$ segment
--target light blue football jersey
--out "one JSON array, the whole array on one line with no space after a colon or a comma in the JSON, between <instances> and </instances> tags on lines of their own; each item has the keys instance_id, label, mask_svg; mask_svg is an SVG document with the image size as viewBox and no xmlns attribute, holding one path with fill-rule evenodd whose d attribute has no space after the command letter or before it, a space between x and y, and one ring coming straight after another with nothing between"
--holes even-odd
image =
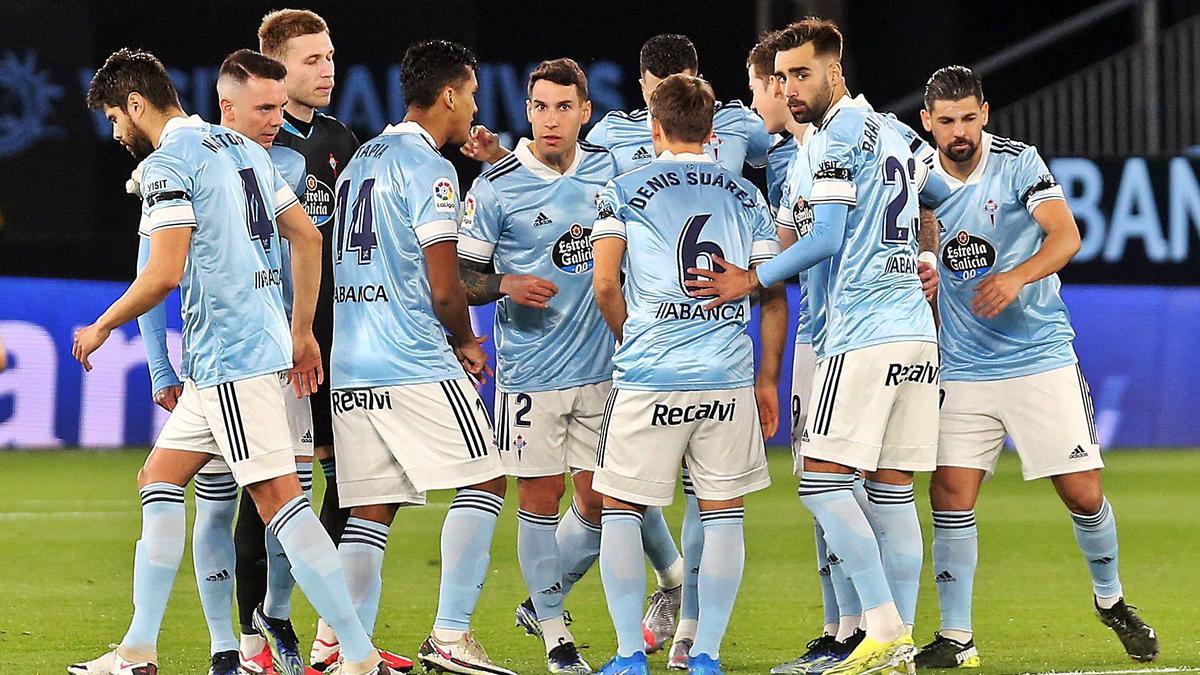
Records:
<instances>
[{"instance_id":1,"label":"light blue football jersey","mask_svg":"<svg viewBox=\"0 0 1200 675\"><path fill-rule=\"evenodd\" d=\"M812 224L812 212L806 197L810 193L812 176L806 153L800 152L797 140L789 135L787 139L773 146L767 157L768 197L777 225L797 232L797 238L800 231L807 232ZM797 327L795 343L808 345L813 343L811 319L806 279L807 270L797 276L799 299L797 311ZM811 131L806 131L806 136L811 136ZM772 201L771 193L776 195Z\"/></svg>"},{"instance_id":2,"label":"light blue football jersey","mask_svg":"<svg viewBox=\"0 0 1200 675\"><path fill-rule=\"evenodd\" d=\"M293 149L280 145L273 145L268 148L268 152L273 163L285 181L293 190L298 197L305 193L306 165L303 155ZM281 264L283 284L282 292L285 309L290 322L293 300L293 286L292 281L290 247L286 239L281 238Z\"/></svg>"},{"instance_id":3,"label":"light blue football jersey","mask_svg":"<svg viewBox=\"0 0 1200 675\"><path fill-rule=\"evenodd\" d=\"M714 109L714 139L705 145L705 152L731 172L741 175L745 163L761 167L766 160L767 152L776 139L767 132L761 118L737 99L726 103L716 102ZM595 124L586 137L588 142L605 147L611 151L616 159L619 172L623 173L644 165L654 159L654 150L648 109L641 109L631 112L611 111Z\"/></svg>"},{"instance_id":4,"label":"light blue football jersey","mask_svg":"<svg viewBox=\"0 0 1200 675\"><path fill-rule=\"evenodd\" d=\"M143 162L142 185L143 203L142 236L164 229L186 227L193 231L180 289L183 324L183 372L201 388L289 369L292 355L291 331L282 300L281 246L275 223L276 216L298 202L293 190L274 167L266 151L247 137L194 116L173 118L163 130L158 149Z\"/></svg>"},{"instance_id":5,"label":"light blue football jersey","mask_svg":"<svg viewBox=\"0 0 1200 675\"><path fill-rule=\"evenodd\" d=\"M778 252L778 241L766 202L755 186L714 162L708 154L672 154L666 153L648 165L621 175L609 182L599 200L592 238L619 237L627 240L624 292L628 313L623 329L623 340L614 357L614 381L617 388L659 391L717 390L747 386L753 383L753 345L745 330L751 317L748 299L705 310L705 300L690 297L684 282L695 278L685 270L694 267L710 267L715 254L743 268L769 259Z\"/></svg>"},{"instance_id":6,"label":"light blue football jersey","mask_svg":"<svg viewBox=\"0 0 1200 675\"><path fill-rule=\"evenodd\" d=\"M1038 252L1046 236L1032 215L1038 206L1048 201L1064 199L1063 192L1034 146L983 133L980 162L965 183L951 177L937 161L934 170L942 175L951 189L951 196L934 211L944 229L941 240L939 308L942 322L940 336L944 380L995 380L1035 374L1076 363L1077 359L1072 344L1074 336L1067 307L1059 296L1060 282L1055 273L1024 287L1015 301L993 319L982 319L970 309L977 285L990 273L1009 271Z\"/></svg>"},{"instance_id":7,"label":"light blue football jersey","mask_svg":"<svg viewBox=\"0 0 1200 675\"><path fill-rule=\"evenodd\" d=\"M332 388L345 389L436 382L465 376L433 308L423 248L442 242L456 242L460 215L459 186L454 166L441 155L432 137L414 121L392 125L356 151L337 182L337 201L333 232L334 292L334 334L331 360Z\"/></svg>"},{"instance_id":8,"label":"light blue football jersey","mask_svg":"<svg viewBox=\"0 0 1200 675\"><path fill-rule=\"evenodd\" d=\"M503 392L530 392L554 390L611 380L614 340L597 307L593 289L591 236L598 194L617 173L614 159L607 149L585 142L578 144L573 165L561 174L540 162L531 152L531 142L524 141L506 158L476 180L466 198L458 245L459 257L479 263L493 262L497 274L530 274L553 282L560 290L545 309L523 307L505 296L496 303L494 334L497 358L497 386Z\"/></svg>"},{"instance_id":9,"label":"light blue football jersey","mask_svg":"<svg viewBox=\"0 0 1200 675\"><path fill-rule=\"evenodd\" d=\"M168 356L166 326L167 320L165 303L161 303L138 318L139 331L146 349L148 365L151 375L152 391L156 392L165 387L181 383L179 377L187 378L188 359L181 359L181 372L178 376ZM305 175L304 158L293 150L273 145L268 151L273 164L287 183L297 195L302 194ZM285 311L290 320L292 298L291 287L291 273L289 249L287 240L280 237L280 245L282 280L282 292ZM149 259L149 236L140 236L137 271L141 272Z\"/></svg>"},{"instance_id":10,"label":"light blue football jersey","mask_svg":"<svg viewBox=\"0 0 1200 675\"><path fill-rule=\"evenodd\" d=\"M807 278L815 349L820 359L849 351L896 341L936 341L932 313L924 297L916 269L918 216L918 193L925 188L929 168L914 158L908 139L895 128L893 118L874 111L862 98L843 97L831 107L803 147L813 174L809 204L841 204L849 207L843 245L834 255L809 268ZM762 276L770 279L779 271L771 269Z\"/></svg>"}]
</instances>

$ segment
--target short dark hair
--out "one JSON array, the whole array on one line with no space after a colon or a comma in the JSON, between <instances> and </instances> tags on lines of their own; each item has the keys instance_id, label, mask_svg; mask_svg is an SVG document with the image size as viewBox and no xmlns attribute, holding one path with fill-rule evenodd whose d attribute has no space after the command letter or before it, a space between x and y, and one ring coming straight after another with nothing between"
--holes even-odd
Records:
<instances>
[{"instance_id":1,"label":"short dark hair","mask_svg":"<svg viewBox=\"0 0 1200 675\"><path fill-rule=\"evenodd\" d=\"M927 110L931 110L935 101L940 100L956 101L974 96L981 105L985 101L984 97L981 79L969 68L959 65L951 65L937 70L927 81L924 92L924 105Z\"/></svg>"},{"instance_id":2,"label":"short dark hair","mask_svg":"<svg viewBox=\"0 0 1200 675\"><path fill-rule=\"evenodd\" d=\"M309 10L289 9L282 9L268 13L263 19L258 30L259 45L262 52L277 59L284 55L287 42L293 38L305 35L329 32L327 24L318 14Z\"/></svg>"},{"instance_id":3,"label":"short dark hair","mask_svg":"<svg viewBox=\"0 0 1200 675\"><path fill-rule=\"evenodd\" d=\"M840 61L843 47L843 36L837 25L832 21L815 17L807 17L789 25L776 33L775 42L776 51L785 51L798 48L807 43L812 43L816 54L822 56L833 56Z\"/></svg>"},{"instance_id":4,"label":"short dark hair","mask_svg":"<svg viewBox=\"0 0 1200 675\"><path fill-rule=\"evenodd\" d=\"M110 55L93 77L87 95L87 104L90 109L98 110L107 107L118 107L125 112L129 94L137 92L158 110L165 110L181 107L177 92L162 62L150 52L128 48L123 48Z\"/></svg>"},{"instance_id":5,"label":"short dark hair","mask_svg":"<svg viewBox=\"0 0 1200 675\"><path fill-rule=\"evenodd\" d=\"M530 74L527 87L527 95L532 96L532 90L535 83L540 80L546 80L562 86L575 86L581 101L586 101L588 97L588 88L587 77L577 62L570 58L560 58L551 60L542 61Z\"/></svg>"},{"instance_id":6,"label":"short dark hair","mask_svg":"<svg viewBox=\"0 0 1200 675\"><path fill-rule=\"evenodd\" d=\"M762 34L758 42L749 52L746 63L748 68L751 68L755 77L766 79L774 73L774 58L777 51L777 43L779 31L770 31Z\"/></svg>"},{"instance_id":7,"label":"short dark hair","mask_svg":"<svg viewBox=\"0 0 1200 675\"><path fill-rule=\"evenodd\" d=\"M660 34L649 39L642 45L639 55L639 73L649 72L660 79L690 70L694 73L698 73L698 56L693 43L688 37L678 34Z\"/></svg>"},{"instance_id":8,"label":"short dark hair","mask_svg":"<svg viewBox=\"0 0 1200 675\"><path fill-rule=\"evenodd\" d=\"M447 86L455 86L468 77L468 69L473 70L477 65L476 57L468 48L460 44L443 40L416 43L406 50L401 67L401 81L406 105L410 107L427 108L433 105L442 89Z\"/></svg>"},{"instance_id":9,"label":"short dark hair","mask_svg":"<svg viewBox=\"0 0 1200 675\"><path fill-rule=\"evenodd\" d=\"M673 140L691 143L701 143L706 141L712 134L715 95L710 85L701 78L684 74L675 74L666 78L655 90L649 102L650 116L662 125L664 133Z\"/></svg>"},{"instance_id":10,"label":"short dark hair","mask_svg":"<svg viewBox=\"0 0 1200 675\"><path fill-rule=\"evenodd\" d=\"M219 78L230 78L242 85L251 77L280 81L286 78L287 71L285 66L280 62L259 52L244 48L234 52L227 57L222 64L219 71Z\"/></svg>"}]
</instances>

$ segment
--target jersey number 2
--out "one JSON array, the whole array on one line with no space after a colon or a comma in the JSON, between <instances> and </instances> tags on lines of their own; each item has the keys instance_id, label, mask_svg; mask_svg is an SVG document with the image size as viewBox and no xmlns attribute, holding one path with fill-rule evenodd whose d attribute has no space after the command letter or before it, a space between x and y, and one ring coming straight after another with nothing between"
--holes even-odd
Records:
<instances>
[{"instance_id":1,"label":"jersey number 2","mask_svg":"<svg viewBox=\"0 0 1200 675\"><path fill-rule=\"evenodd\" d=\"M349 193L352 184L348 181L344 183L337 197L336 234L336 243L335 262L341 263L344 251L357 251L358 264L368 264L372 261L373 251L378 242L373 226L373 208L371 196L375 181L373 177L362 182L352 209L349 208ZM348 212L351 217L349 224L346 219Z\"/></svg>"},{"instance_id":2,"label":"jersey number 2","mask_svg":"<svg viewBox=\"0 0 1200 675\"><path fill-rule=\"evenodd\" d=\"M886 244L905 244L909 243L912 230L917 227L919 219L914 218L907 222L901 222L900 218L908 202L909 196L907 185L913 183L915 172L915 159L909 158L906 168L897 157L887 156L883 171L883 180L886 185L898 185L900 188L897 194L887 205L883 227L882 242Z\"/></svg>"}]
</instances>

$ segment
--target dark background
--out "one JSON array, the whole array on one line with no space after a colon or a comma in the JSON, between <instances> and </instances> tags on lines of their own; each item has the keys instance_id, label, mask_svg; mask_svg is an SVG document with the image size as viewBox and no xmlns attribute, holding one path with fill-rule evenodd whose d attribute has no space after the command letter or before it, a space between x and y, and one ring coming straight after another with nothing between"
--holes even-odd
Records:
<instances>
[{"instance_id":1,"label":"dark background","mask_svg":"<svg viewBox=\"0 0 1200 675\"><path fill-rule=\"evenodd\" d=\"M256 30L263 13L287 4L245 1L177 3L4 0L0 5L0 275L114 279L131 279L136 255L137 200L124 194L123 184L134 163L82 104L89 76L110 52L125 45L150 49L172 68L188 112L216 120L215 69L226 54L241 47L257 47ZM637 52L644 39L661 32L687 33L698 46L702 74L713 83L720 99L747 98L744 58L755 39L758 5L754 2L495 2L460 0L417 2L352 1L294 3L318 11L331 26L339 75L331 109L335 114L356 83L357 105L341 116L364 141L401 114L395 68L408 44L430 38L453 39L473 47L483 65L480 121L501 132L526 133L522 96L526 72L538 60L567 55L581 62L593 78L595 119L612 107L643 107L637 83ZM816 7L841 23L847 39L846 68L851 91L865 93L878 108L920 89L931 71L950 63L973 63L1098 3L1067 0L1037 4L994 0L952 3L923 0L903 2L776 2L770 3L769 24L778 27ZM985 89L994 109L1131 44L1138 38L1130 13L1120 13L988 78ZM1067 280L1137 283L1200 283L1196 263L1161 269L1144 260L1120 265L1072 265L1063 274ZM1168 0L1159 5L1162 26L1200 11L1200 0ZM466 186L479 170L469 162L460 161L461 182ZM1200 249L1192 234L1192 256L1200 263ZM910 113L904 120L919 129L919 121ZM1118 183L1119 171L1105 185Z\"/></svg>"}]
</instances>

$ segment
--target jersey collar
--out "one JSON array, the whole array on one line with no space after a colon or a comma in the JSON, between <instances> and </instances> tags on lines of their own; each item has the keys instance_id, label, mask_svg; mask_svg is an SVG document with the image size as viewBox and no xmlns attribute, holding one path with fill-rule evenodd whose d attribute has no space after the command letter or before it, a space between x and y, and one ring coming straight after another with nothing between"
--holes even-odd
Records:
<instances>
[{"instance_id":1,"label":"jersey collar","mask_svg":"<svg viewBox=\"0 0 1200 675\"><path fill-rule=\"evenodd\" d=\"M871 106L862 94L852 97L847 92L841 98L834 102L826 112L822 119L812 125L820 129L824 128L841 109L846 108L870 108Z\"/></svg>"},{"instance_id":2,"label":"jersey collar","mask_svg":"<svg viewBox=\"0 0 1200 675\"><path fill-rule=\"evenodd\" d=\"M657 159L667 161L674 161L698 163L714 163L713 159L705 153L676 153L666 150L661 153Z\"/></svg>"},{"instance_id":3,"label":"jersey collar","mask_svg":"<svg viewBox=\"0 0 1200 675\"><path fill-rule=\"evenodd\" d=\"M985 131L981 134L981 155L979 163L965 181L961 181L949 173L943 166L943 157L941 151L937 152L937 157L934 163L934 170L942 176L950 189L956 189L966 185L977 184L982 180L990 155L990 149L992 142L992 135Z\"/></svg>"},{"instance_id":4,"label":"jersey collar","mask_svg":"<svg viewBox=\"0 0 1200 675\"><path fill-rule=\"evenodd\" d=\"M183 116L173 117L166 122L160 135L159 144L160 146L167 136L175 130L187 128L195 128L207 126L207 123L197 114L185 117Z\"/></svg>"},{"instance_id":5,"label":"jersey collar","mask_svg":"<svg viewBox=\"0 0 1200 675\"><path fill-rule=\"evenodd\" d=\"M388 125L380 134L415 133L421 135L428 143L432 147L437 151L438 147L432 135L418 123L414 121L404 121L399 123Z\"/></svg>"},{"instance_id":6,"label":"jersey collar","mask_svg":"<svg viewBox=\"0 0 1200 675\"><path fill-rule=\"evenodd\" d=\"M575 156L571 165L561 174L537 158L532 151L533 141L529 139L523 138L518 141L513 153L521 164L537 177L547 181L553 181L560 178L574 175L581 162L584 151L576 144Z\"/></svg>"}]
</instances>

